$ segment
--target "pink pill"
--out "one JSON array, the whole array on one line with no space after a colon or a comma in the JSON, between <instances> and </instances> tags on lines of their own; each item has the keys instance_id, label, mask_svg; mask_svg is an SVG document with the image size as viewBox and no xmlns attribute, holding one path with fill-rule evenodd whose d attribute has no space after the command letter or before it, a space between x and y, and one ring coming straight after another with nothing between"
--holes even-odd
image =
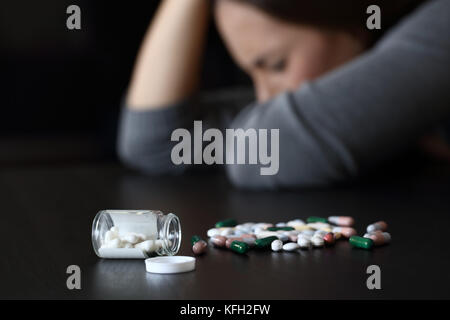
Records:
<instances>
[{"instance_id":1,"label":"pink pill","mask_svg":"<svg viewBox=\"0 0 450 320\"><path fill-rule=\"evenodd\" d=\"M391 241L391 237L389 233L385 232L375 232L364 236L373 240L373 241L376 246L387 244Z\"/></svg>"},{"instance_id":2,"label":"pink pill","mask_svg":"<svg viewBox=\"0 0 450 320\"><path fill-rule=\"evenodd\" d=\"M293 242L297 242L298 240L298 235L290 235L289 238L290 241Z\"/></svg>"},{"instance_id":3,"label":"pink pill","mask_svg":"<svg viewBox=\"0 0 450 320\"><path fill-rule=\"evenodd\" d=\"M211 238L211 242L217 247L224 247L226 243L227 237L218 235Z\"/></svg>"},{"instance_id":4,"label":"pink pill","mask_svg":"<svg viewBox=\"0 0 450 320\"><path fill-rule=\"evenodd\" d=\"M252 234L244 234L239 236L242 238L255 238L256 240L256 236Z\"/></svg>"},{"instance_id":5,"label":"pink pill","mask_svg":"<svg viewBox=\"0 0 450 320\"><path fill-rule=\"evenodd\" d=\"M200 240L193 245L192 250L195 255L200 255L206 252L208 246L206 242L202 240Z\"/></svg>"},{"instance_id":6,"label":"pink pill","mask_svg":"<svg viewBox=\"0 0 450 320\"><path fill-rule=\"evenodd\" d=\"M367 232L369 232L369 233L377 230L386 231L388 227L387 223L383 221L379 221L372 224L367 227Z\"/></svg>"},{"instance_id":7,"label":"pink pill","mask_svg":"<svg viewBox=\"0 0 450 320\"><path fill-rule=\"evenodd\" d=\"M337 232L341 233L344 237L349 238L352 236L357 234L356 230L354 228L350 227L334 227L333 230L333 232Z\"/></svg>"},{"instance_id":8,"label":"pink pill","mask_svg":"<svg viewBox=\"0 0 450 320\"><path fill-rule=\"evenodd\" d=\"M328 216L328 221L336 225L345 227L349 227L353 226L354 222L354 220L352 217L348 216L330 216L329 218Z\"/></svg>"}]
</instances>

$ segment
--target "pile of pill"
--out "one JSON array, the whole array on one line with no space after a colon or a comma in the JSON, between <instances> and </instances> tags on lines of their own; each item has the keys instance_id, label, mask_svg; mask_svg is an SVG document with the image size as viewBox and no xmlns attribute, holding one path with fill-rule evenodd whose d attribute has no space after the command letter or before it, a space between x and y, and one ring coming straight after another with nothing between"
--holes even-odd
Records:
<instances>
[{"instance_id":1,"label":"pile of pill","mask_svg":"<svg viewBox=\"0 0 450 320\"><path fill-rule=\"evenodd\" d=\"M367 233L362 237L357 236L357 231L353 228L354 220L352 217L344 216L331 216L327 218L315 217L310 217L305 221L297 219L286 222L281 222L276 224L268 223L255 223L251 222L239 224L233 219L229 219L216 223L215 227L208 230L207 233L209 240L215 247L226 248L238 253L244 254L252 248L264 249L266 248L276 252L281 251L294 251L301 249L320 248L326 246L331 246L339 239L349 239L350 244L355 247L365 249L370 249L374 246L378 246L386 244L390 242L391 238L390 234L386 232L387 228L387 224L382 221L372 224L367 227ZM198 255L206 252L208 246L206 241L202 240L199 236L193 236L191 240L194 254Z\"/></svg>"},{"instance_id":2,"label":"pile of pill","mask_svg":"<svg viewBox=\"0 0 450 320\"><path fill-rule=\"evenodd\" d=\"M99 250L108 249L119 249L117 248L126 249L139 249L146 253L150 253L158 251L163 245L163 240L159 240L153 239L145 235L136 233L128 233L120 234L117 225L108 230L105 234L103 243Z\"/></svg>"}]
</instances>

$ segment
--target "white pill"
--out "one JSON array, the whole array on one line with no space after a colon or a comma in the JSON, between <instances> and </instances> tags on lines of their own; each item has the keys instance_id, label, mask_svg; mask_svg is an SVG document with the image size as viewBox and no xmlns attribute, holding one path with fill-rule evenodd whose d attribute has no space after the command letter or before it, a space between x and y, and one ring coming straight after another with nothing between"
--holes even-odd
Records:
<instances>
[{"instance_id":1,"label":"white pill","mask_svg":"<svg viewBox=\"0 0 450 320\"><path fill-rule=\"evenodd\" d=\"M134 248L134 245L132 243L126 242L121 243L123 244L123 248Z\"/></svg>"},{"instance_id":2,"label":"white pill","mask_svg":"<svg viewBox=\"0 0 450 320\"><path fill-rule=\"evenodd\" d=\"M306 230L303 230L301 233L302 235L306 235L311 237L312 236L315 234L315 231L310 229Z\"/></svg>"},{"instance_id":3,"label":"white pill","mask_svg":"<svg viewBox=\"0 0 450 320\"><path fill-rule=\"evenodd\" d=\"M300 234L298 237L298 239L310 240L309 241L311 240L311 236L306 234Z\"/></svg>"},{"instance_id":4,"label":"white pill","mask_svg":"<svg viewBox=\"0 0 450 320\"><path fill-rule=\"evenodd\" d=\"M283 242L287 242L289 240L289 236L284 234L278 234L277 236L279 240L281 240Z\"/></svg>"},{"instance_id":5,"label":"white pill","mask_svg":"<svg viewBox=\"0 0 450 320\"><path fill-rule=\"evenodd\" d=\"M332 228L331 227L331 225L326 223L318 222L314 223L309 223L308 226L317 230L328 229Z\"/></svg>"},{"instance_id":6,"label":"white pill","mask_svg":"<svg viewBox=\"0 0 450 320\"><path fill-rule=\"evenodd\" d=\"M119 232L119 228L116 226L114 226L110 228L110 231L117 234L118 236Z\"/></svg>"},{"instance_id":7,"label":"white pill","mask_svg":"<svg viewBox=\"0 0 450 320\"><path fill-rule=\"evenodd\" d=\"M211 228L213 229L209 229L207 232L207 236L210 237L212 237L218 235L220 235L221 230L220 232L220 230L216 228Z\"/></svg>"},{"instance_id":8,"label":"white pill","mask_svg":"<svg viewBox=\"0 0 450 320\"><path fill-rule=\"evenodd\" d=\"M280 222L275 225L277 227L284 227L288 225L284 222Z\"/></svg>"},{"instance_id":9,"label":"white pill","mask_svg":"<svg viewBox=\"0 0 450 320\"><path fill-rule=\"evenodd\" d=\"M251 247L253 247L255 244L255 238L251 237L245 237L244 239L243 237L241 241L246 243Z\"/></svg>"},{"instance_id":10,"label":"white pill","mask_svg":"<svg viewBox=\"0 0 450 320\"><path fill-rule=\"evenodd\" d=\"M143 239L139 237L135 234L131 233L129 233L119 238L123 241L126 242L133 244L137 244L136 243L144 241L143 240Z\"/></svg>"},{"instance_id":11,"label":"white pill","mask_svg":"<svg viewBox=\"0 0 450 320\"><path fill-rule=\"evenodd\" d=\"M234 233L234 230L231 228L228 228L224 229L220 231L220 235L225 236L226 236L230 235Z\"/></svg>"},{"instance_id":12,"label":"white pill","mask_svg":"<svg viewBox=\"0 0 450 320\"><path fill-rule=\"evenodd\" d=\"M139 249L145 252L151 252L156 251L155 241L153 240L147 240L143 242L141 242L135 245L135 248Z\"/></svg>"},{"instance_id":13,"label":"white pill","mask_svg":"<svg viewBox=\"0 0 450 320\"><path fill-rule=\"evenodd\" d=\"M313 246L318 247L322 247L324 245L324 241L323 238L314 236L314 237L311 238L311 243L312 241Z\"/></svg>"},{"instance_id":14,"label":"white pill","mask_svg":"<svg viewBox=\"0 0 450 320\"><path fill-rule=\"evenodd\" d=\"M305 222L303 220L299 219L294 219L296 220L292 220L287 223L287 226L291 226L292 227L305 225Z\"/></svg>"},{"instance_id":15,"label":"white pill","mask_svg":"<svg viewBox=\"0 0 450 320\"><path fill-rule=\"evenodd\" d=\"M108 248L122 248L123 246L121 240L119 238L115 238L110 241L106 242L103 246L103 247Z\"/></svg>"},{"instance_id":16,"label":"white pill","mask_svg":"<svg viewBox=\"0 0 450 320\"><path fill-rule=\"evenodd\" d=\"M272 250L278 252L276 251L280 251L283 247L283 242L280 240L274 240L273 242L272 240L271 246Z\"/></svg>"},{"instance_id":17,"label":"white pill","mask_svg":"<svg viewBox=\"0 0 450 320\"><path fill-rule=\"evenodd\" d=\"M301 237L299 237L298 240L297 244L301 247L299 248L309 248L311 247L311 243L310 239L305 238Z\"/></svg>"},{"instance_id":18,"label":"white pill","mask_svg":"<svg viewBox=\"0 0 450 320\"><path fill-rule=\"evenodd\" d=\"M293 251L299 249L299 245L298 244L294 242L289 242L291 243L287 243L283 245L283 250L288 251Z\"/></svg>"},{"instance_id":19,"label":"white pill","mask_svg":"<svg viewBox=\"0 0 450 320\"><path fill-rule=\"evenodd\" d=\"M317 230L314 235L314 236L321 237L325 236L328 232L320 230Z\"/></svg>"},{"instance_id":20,"label":"white pill","mask_svg":"<svg viewBox=\"0 0 450 320\"><path fill-rule=\"evenodd\" d=\"M116 233L111 231L107 231L105 234L105 242L109 242L112 241L112 240L117 238L117 234Z\"/></svg>"}]
</instances>

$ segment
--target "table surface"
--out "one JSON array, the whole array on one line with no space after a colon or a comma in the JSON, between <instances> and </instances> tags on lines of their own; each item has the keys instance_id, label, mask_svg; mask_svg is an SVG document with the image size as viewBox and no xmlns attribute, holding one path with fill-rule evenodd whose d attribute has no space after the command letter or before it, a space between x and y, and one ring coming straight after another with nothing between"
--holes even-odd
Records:
<instances>
[{"instance_id":1,"label":"table surface","mask_svg":"<svg viewBox=\"0 0 450 320\"><path fill-rule=\"evenodd\" d=\"M2 211L0 215L3 243L2 256L0 260L0 298L129 299L349 299L450 298L450 252L447 243L450 220L450 167L427 167L412 176L384 177L368 183L331 189L299 190L276 192L251 192L232 188L223 175L207 173L176 177L146 177L128 171L115 164L98 163L58 166L14 167L0 170L0 188ZM183 239L180 255L192 255L188 238L194 234L204 234L216 221L233 217L240 222L257 221L279 222L311 216L348 215L355 216L357 229L362 233L367 224L382 219L388 221L393 240L389 246L379 247L371 251L352 249L345 240L332 247L295 253L251 252L244 256L225 250L210 248L207 254L197 258L197 268L193 272L171 275L148 274L143 260L101 260L93 252L91 241L91 225L96 212L103 209L156 209L177 214L181 219ZM367 290L367 266L374 264L381 267L381 290ZM77 264L81 269L81 290L68 290L66 267Z\"/></svg>"}]
</instances>

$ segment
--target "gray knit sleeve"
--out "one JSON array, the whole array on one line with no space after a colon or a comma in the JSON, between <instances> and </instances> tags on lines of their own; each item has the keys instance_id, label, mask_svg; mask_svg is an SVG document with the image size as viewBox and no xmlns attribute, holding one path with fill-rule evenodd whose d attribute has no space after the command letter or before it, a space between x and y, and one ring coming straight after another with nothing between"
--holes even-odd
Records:
<instances>
[{"instance_id":1,"label":"gray knit sleeve","mask_svg":"<svg viewBox=\"0 0 450 320\"><path fill-rule=\"evenodd\" d=\"M449 80L450 60L450 0L435 0L427 3L401 22L370 51L347 64L316 80L302 85L297 91L282 94L266 104L250 106L239 115L231 125L235 128L252 128L279 129L279 172L275 175L260 175L260 165L227 165L227 171L233 183L241 187L262 188L305 186L321 186L353 178L395 155L403 150L429 129L447 118L450 112L450 84Z\"/></svg>"}]
</instances>

